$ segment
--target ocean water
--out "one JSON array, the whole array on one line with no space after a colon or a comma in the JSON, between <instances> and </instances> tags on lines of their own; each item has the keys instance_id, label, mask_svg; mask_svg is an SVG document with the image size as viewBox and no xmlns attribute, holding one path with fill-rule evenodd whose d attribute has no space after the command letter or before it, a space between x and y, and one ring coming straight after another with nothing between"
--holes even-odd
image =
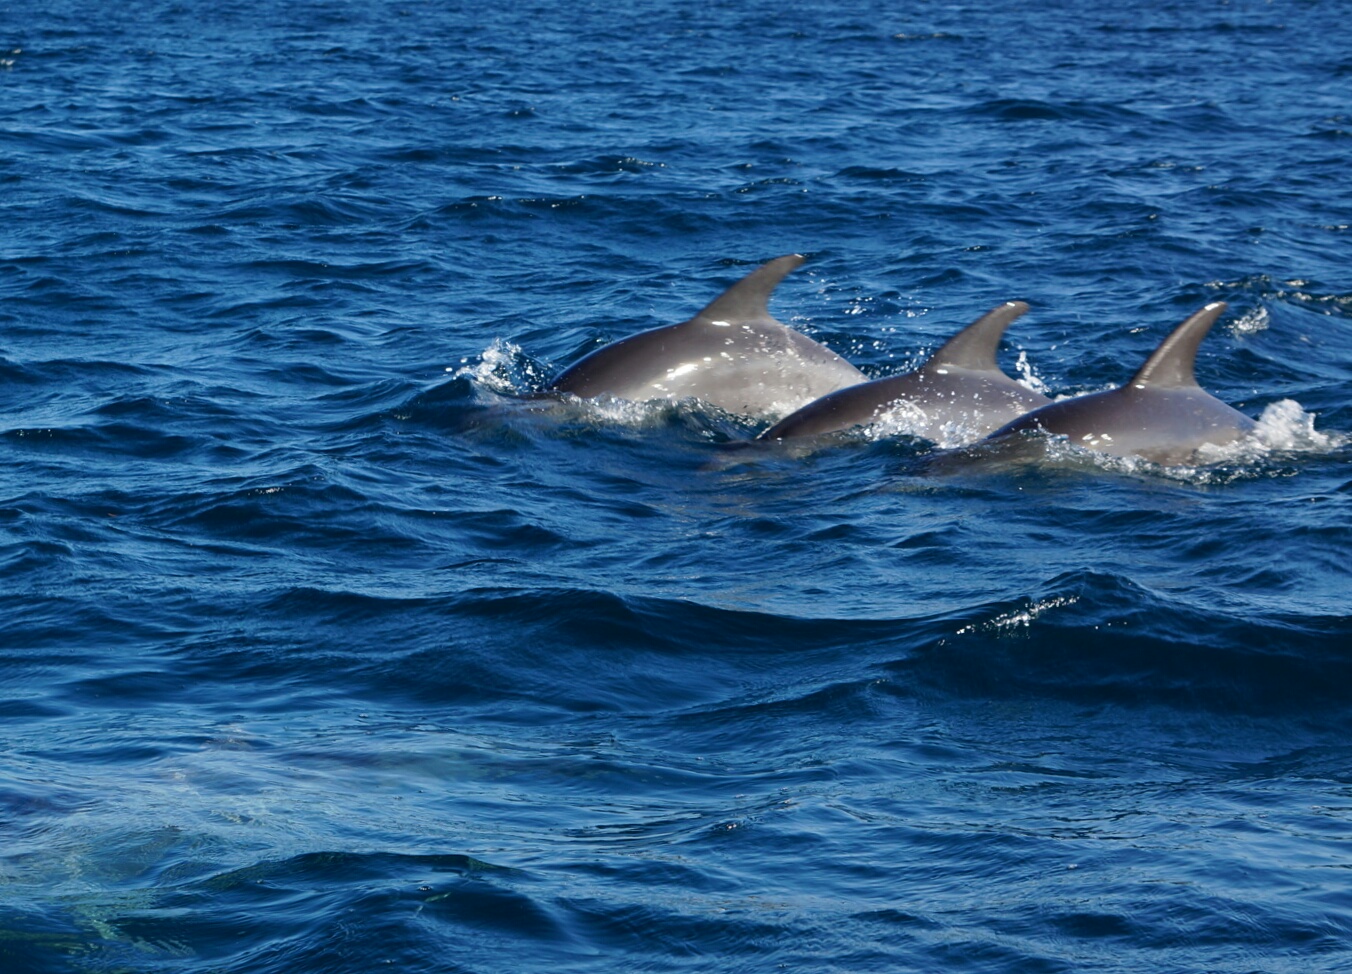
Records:
<instances>
[{"instance_id":1,"label":"ocean water","mask_svg":"<svg viewBox=\"0 0 1352 974\"><path fill-rule=\"evenodd\" d=\"M0 0L0 969L10 974L95 972L1132 971L1352 971L1352 70L1341 2L968 3L864 0L516 3L183 0L120 5ZM685 404L577 403L536 395L559 370L608 341L689 316L759 262L796 251L810 259L775 292L772 311L877 377L903 371L997 301L1028 300L1000 355L1008 371L1061 397L1122 383L1174 324L1210 300L1230 304L1197 361L1202 385L1260 422L1259 437L1202 465L1169 468L1059 447L1036 463L943 449L882 426L805 449L736 449L766 423Z\"/></svg>"}]
</instances>

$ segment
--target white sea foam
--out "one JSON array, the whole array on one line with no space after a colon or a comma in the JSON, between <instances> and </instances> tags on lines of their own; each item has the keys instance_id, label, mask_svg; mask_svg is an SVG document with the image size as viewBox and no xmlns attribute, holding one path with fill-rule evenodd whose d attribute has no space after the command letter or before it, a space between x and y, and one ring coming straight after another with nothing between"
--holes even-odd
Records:
<instances>
[{"instance_id":1,"label":"white sea foam","mask_svg":"<svg viewBox=\"0 0 1352 974\"><path fill-rule=\"evenodd\" d=\"M538 391L544 384L542 370L523 351L519 345L501 338L496 338L480 355L477 361L470 358L462 359L459 367L447 367L445 371L451 373L454 378L467 378L477 386L500 395L519 396Z\"/></svg>"},{"instance_id":2,"label":"white sea foam","mask_svg":"<svg viewBox=\"0 0 1352 974\"><path fill-rule=\"evenodd\" d=\"M903 400L893 404L870 426L868 431L870 438L878 439L902 435L922 435L928 425L928 417L924 409L915 403Z\"/></svg>"},{"instance_id":3,"label":"white sea foam","mask_svg":"<svg viewBox=\"0 0 1352 974\"><path fill-rule=\"evenodd\" d=\"M664 400L634 401L608 396L572 400L588 419L595 422L619 426L640 427L660 424L674 407L673 403Z\"/></svg>"},{"instance_id":4,"label":"white sea foam","mask_svg":"<svg viewBox=\"0 0 1352 974\"><path fill-rule=\"evenodd\" d=\"M474 362L467 358L462 360L459 368L449 367L445 370L452 373L454 378L467 378L476 384L503 394L519 393L512 379L515 363L523 357L523 351L518 345L497 337L480 355L478 361Z\"/></svg>"},{"instance_id":5,"label":"white sea foam","mask_svg":"<svg viewBox=\"0 0 1352 974\"><path fill-rule=\"evenodd\" d=\"M931 428L929 416L921 405L909 401L900 401L893 404L872 423L868 427L865 434L869 439L876 440L899 436L915 436L930 440L942 449L952 449L972 445L982 440L990 431L989 420L978 411L960 412L952 418L940 424L937 430Z\"/></svg>"},{"instance_id":6,"label":"white sea foam","mask_svg":"<svg viewBox=\"0 0 1352 974\"><path fill-rule=\"evenodd\" d=\"M1307 452L1327 452L1344 446L1348 441L1347 435L1333 432L1321 432L1314 429L1315 414L1306 411L1294 400L1284 399L1269 405L1260 416L1255 436L1270 449L1275 450Z\"/></svg>"},{"instance_id":7,"label":"white sea foam","mask_svg":"<svg viewBox=\"0 0 1352 974\"><path fill-rule=\"evenodd\" d=\"M1295 400L1285 399L1268 405L1258 419L1255 429L1248 435L1230 444L1222 446L1205 445L1198 452L1201 463L1248 462L1262 458L1274 452L1299 453L1325 453L1345 445L1349 439L1346 435L1315 430L1315 414L1305 411Z\"/></svg>"},{"instance_id":8,"label":"white sea foam","mask_svg":"<svg viewBox=\"0 0 1352 974\"><path fill-rule=\"evenodd\" d=\"M1249 310L1230 324L1228 330L1235 335L1250 335L1267 329L1270 324L1270 315L1265 307L1258 306Z\"/></svg>"}]
</instances>

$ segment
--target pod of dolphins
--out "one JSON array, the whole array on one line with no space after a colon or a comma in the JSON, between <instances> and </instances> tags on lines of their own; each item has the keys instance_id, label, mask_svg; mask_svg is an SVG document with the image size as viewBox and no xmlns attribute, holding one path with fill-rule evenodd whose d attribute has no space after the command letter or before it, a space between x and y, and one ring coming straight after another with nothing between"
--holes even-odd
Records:
<instances>
[{"instance_id":1,"label":"pod of dolphins","mask_svg":"<svg viewBox=\"0 0 1352 974\"><path fill-rule=\"evenodd\" d=\"M768 311L768 298L783 278L805 260L797 254L773 259L737 282L690 320L640 333L597 349L558 375L550 389L584 398L609 397L636 401L697 399L731 413L752 416L788 413L759 435L757 440L777 441L816 436L873 424L900 412L915 435L938 442L946 431L960 430L969 442L1026 439L1037 430L1105 454L1140 457L1161 464L1191 463L1204 445L1225 446L1253 431L1256 422L1203 390L1195 381L1194 364L1198 345L1226 308L1223 302L1210 303L1175 328L1129 381L1109 391L1054 402L1003 373L996 363L996 350L1007 327L1029 309L1022 301L1002 303L956 334L915 371L872 381L834 352L776 320Z\"/></svg>"}]
</instances>

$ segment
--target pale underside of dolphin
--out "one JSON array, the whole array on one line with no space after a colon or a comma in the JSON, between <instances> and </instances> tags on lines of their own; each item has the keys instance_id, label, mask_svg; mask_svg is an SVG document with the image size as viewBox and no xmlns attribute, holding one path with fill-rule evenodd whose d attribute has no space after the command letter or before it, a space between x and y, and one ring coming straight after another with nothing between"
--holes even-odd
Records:
<instances>
[{"instance_id":1,"label":"pale underside of dolphin","mask_svg":"<svg viewBox=\"0 0 1352 974\"><path fill-rule=\"evenodd\" d=\"M636 401L697 399L731 413L757 417L781 415L835 390L866 381L866 376L834 352L773 318L768 311L768 297L783 278L805 260L798 254L773 259L737 282L690 320L640 333L600 348L565 370L551 385L552 390L587 398L610 397Z\"/></svg>"},{"instance_id":2,"label":"pale underside of dolphin","mask_svg":"<svg viewBox=\"0 0 1352 974\"><path fill-rule=\"evenodd\" d=\"M1010 422L991 435L991 441L1004 441L1014 434L1037 430L1066 438L1075 445L1118 456L1138 456L1167 466L1195 461L1203 445L1226 446L1251 432L1257 426L1253 420L1204 391L1196 382L1194 369L1197 347L1227 306L1216 301L1189 317L1166 338L1131 380L1117 389L1052 403Z\"/></svg>"},{"instance_id":3,"label":"pale underside of dolphin","mask_svg":"<svg viewBox=\"0 0 1352 974\"><path fill-rule=\"evenodd\" d=\"M836 391L803 407L760 434L760 439L780 439L818 435L877 423L892 415L908 433L936 442L953 441L974 442L1010 420L1050 402L1048 398L1024 386L1001 371L996 362L996 351L1007 326L1029 309L1026 303L1014 301L999 305L945 343L920 368L903 375L876 380Z\"/></svg>"}]
</instances>

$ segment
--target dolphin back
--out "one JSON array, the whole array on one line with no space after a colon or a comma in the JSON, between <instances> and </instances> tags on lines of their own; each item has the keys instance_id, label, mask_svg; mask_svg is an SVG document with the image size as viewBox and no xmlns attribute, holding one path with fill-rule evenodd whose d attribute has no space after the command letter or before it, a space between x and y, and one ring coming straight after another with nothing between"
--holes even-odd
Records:
<instances>
[{"instance_id":1,"label":"dolphin back","mask_svg":"<svg viewBox=\"0 0 1352 974\"><path fill-rule=\"evenodd\" d=\"M1197 347L1226 307L1218 301L1193 314L1171 332L1128 383L1111 390L1052 403L1009 423L989 436L990 440L1003 440L1018 432L1038 430L1067 438L1072 444L1115 456L1135 455L1162 464L1194 463L1202 446L1224 447L1253 430L1255 421L1207 393L1196 382L1194 370Z\"/></svg>"},{"instance_id":2,"label":"dolphin back","mask_svg":"<svg viewBox=\"0 0 1352 974\"><path fill-rule=\"evenodd\" d=\"M1023 301L1008 301L996 307L953 336L918 369L907 374L876 380L843 389L803 406L760 434L759 439L771 440L820 435L875 423L891 410L908 407L910 433L937 442L961 430L964 437L978 438L1012 419L1049 402L1045 396L1023 386L1000 370L995 355L1007 326L1030 309Z\"/></svg>"},{"instance_id":3,"label":"dolphin back","mask_svg":"<svg viewBox=\"0 0 1352 974\"><path fill-rule=\"evenodd\" d=\"M731 413L755 416L781 415L830 392L865 381L865 375L834 352L771 317L767 299L786 275L804 262L804 256L793 254L771 260L732 285L690 320L633 335L596 350L566 369L551 383L551 389L585 398L608 397L636 401L696 399Z\"/></svg>"}]
</instances>

